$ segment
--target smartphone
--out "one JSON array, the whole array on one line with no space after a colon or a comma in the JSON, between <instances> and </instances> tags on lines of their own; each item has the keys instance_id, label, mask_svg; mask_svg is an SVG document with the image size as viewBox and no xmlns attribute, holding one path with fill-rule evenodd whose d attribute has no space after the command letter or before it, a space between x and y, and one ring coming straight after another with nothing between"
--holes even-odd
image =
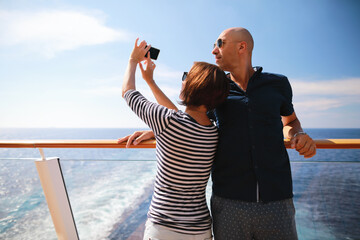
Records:
<instances>
[{"instance_id":1,"label":"smartphone","mask_svg":"<svg viewBox=\"0 0 360 240\"><path fill-rule=\"evenodd\" d=\"M149 51L147 52L150 52L150 58L156 60L157 60L160 50L156 48L151 47ZM147 54L149 53L146 53L145 57L147 57Z\"/></svg>"}]
</instances>

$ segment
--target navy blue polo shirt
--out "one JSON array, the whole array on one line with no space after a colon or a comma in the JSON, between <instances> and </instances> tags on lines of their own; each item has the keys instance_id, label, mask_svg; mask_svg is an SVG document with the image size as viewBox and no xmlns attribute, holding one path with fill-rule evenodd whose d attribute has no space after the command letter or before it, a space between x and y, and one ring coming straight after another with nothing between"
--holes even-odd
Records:
<instances>
[{"instance_id":1,"label":"navy blue polo shirt","mask_svg":"<svg viewBox=\"0 0 360 240\"><path fill-rule=\"evenodd\" d=\"M253 202L258 201L268 202L280 200L292 197L292 181L289 158L284 143L283 128L281 116L289 116L294 112L292 101L292 90L287 77L281 75L262 72L262 67L257 67L255 72L248 82L247 90L243 91L236 83L230 80L230 92L225 102L213 111L219 130L219 142L212 173L213 189L214 194L221 197Z\"/></svg>"}]
</instances>

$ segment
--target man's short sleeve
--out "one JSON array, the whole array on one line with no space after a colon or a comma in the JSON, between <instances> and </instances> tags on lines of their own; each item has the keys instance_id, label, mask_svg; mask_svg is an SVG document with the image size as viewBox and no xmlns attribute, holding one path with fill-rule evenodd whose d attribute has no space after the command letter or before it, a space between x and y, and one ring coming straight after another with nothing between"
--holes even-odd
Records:
<instances>
[{"instance_id":1,"label":"man's short sleeve","mask_svg":"<svg viewBox=\"0 0 360 240\"><path fill-rule=\"evenodd\" d=\"M294 111L293 105L292 102L292 98L293 94L292 93L292 89L289 81L287 77L284 77L282 80L282 94L284 98L284 100L281 106L280 112L281 116L287 116L291 115Z\"/></svg>"}]
</instances>

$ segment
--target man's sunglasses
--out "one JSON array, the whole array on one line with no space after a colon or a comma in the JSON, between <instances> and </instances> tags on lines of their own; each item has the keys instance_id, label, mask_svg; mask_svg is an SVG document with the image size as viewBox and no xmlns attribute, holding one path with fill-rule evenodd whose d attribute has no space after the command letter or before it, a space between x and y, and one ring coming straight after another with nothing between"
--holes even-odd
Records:
<instances>
[{"instance_id":1,"label":"man's sunglasses","mask_svg":"<svg viewBox=\"0 0 360 240\"><path fill-rule=\"evenodd\" d=\"M222 47L224 43L222 39L220 38L218 39L217 40L215 44L214 42L213 48L217 47L220 48Z\"/></svg>"},{"instance_id":2,"label":"man's sunglasses","mask_svg":"<svg viewBox=\"0 0 360 240\"><path fill-rule=\"evenodd\" d=\"M182 77L182 81L183 81L187 78L188 72L184 72Z\"/></svg>"},{"instance_id":3,"label":"man's sunglasses","mask_svg":"<svg viewBox=\"0 0 360 240\"><path fill-rule=\"evenodd\" d=\"M220 38L218 39L217 40L215 44L214 42L213 49L216 47L220 48L226 43ZM228 42L243 42L241 41L225 41Z\"/></svg>"}]
</instances>

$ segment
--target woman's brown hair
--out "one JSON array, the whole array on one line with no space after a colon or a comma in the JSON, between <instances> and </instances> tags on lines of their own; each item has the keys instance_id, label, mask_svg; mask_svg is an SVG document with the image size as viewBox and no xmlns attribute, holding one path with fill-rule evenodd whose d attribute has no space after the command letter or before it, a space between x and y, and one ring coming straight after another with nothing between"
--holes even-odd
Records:
<instances>
[{"instance_id":1,"label":"woman's brown hair","mask_svg":"<svg viewBox=\"0 0 360 240\"><path fill-rule=\"evenodd\" d=\"M228 94L229 90L229 81L224 72L218 66L204 62L194 62L194 64L187 75L185 85L181 91L181 95L182 101L179 103L186 106L197 106L206 105L207 110L211 110L215 108L223 102L226 98Z\"/></svg>"}]
</instances>

